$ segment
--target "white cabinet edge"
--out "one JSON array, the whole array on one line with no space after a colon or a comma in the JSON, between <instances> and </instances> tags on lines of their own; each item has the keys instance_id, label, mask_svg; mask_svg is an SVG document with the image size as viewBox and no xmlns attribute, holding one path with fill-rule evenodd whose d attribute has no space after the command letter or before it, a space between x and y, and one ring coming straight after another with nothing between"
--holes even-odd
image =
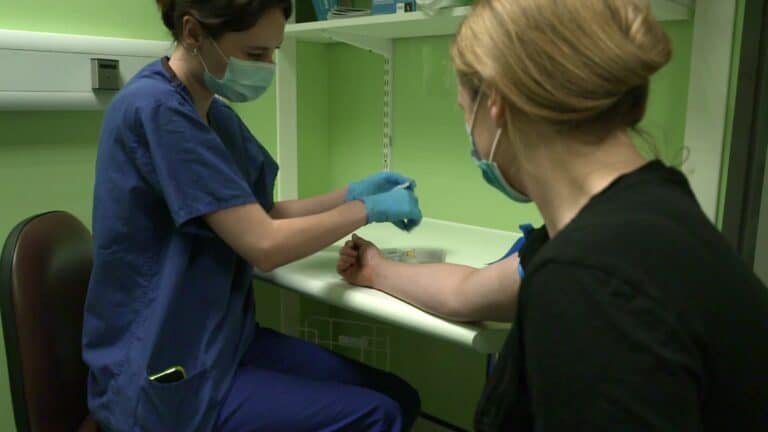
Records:
<instances>
[{"instance_id":1,"label":"white cabinet edge","mask_svg":"<svg viewBox=\"0 0 768 432\"><path fill-rule=\"evenodd\" d=\"M24 51L56 52L67 53L84 53L98 55L150 57L163 55L171 51L173 44L169 41L160 41L89 36L49 33L8 30L0 30L0 49L6 49Z\"/></svg>"}]
</instances>

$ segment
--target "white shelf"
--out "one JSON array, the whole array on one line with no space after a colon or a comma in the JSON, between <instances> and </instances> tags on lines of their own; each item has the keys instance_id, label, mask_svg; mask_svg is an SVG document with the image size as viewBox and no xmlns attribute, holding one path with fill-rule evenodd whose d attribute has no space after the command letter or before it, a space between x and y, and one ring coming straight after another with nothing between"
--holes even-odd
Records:
<instances>
[{"instance_id":1,"label":"white shelf","mask_svg":"<svg viewBox=\"0 0 768 432\"><path fill-rule=\"evenodd\" d=\"M432 17L420 12L381 15L366 17L331 20L287 25L286 35L302 41L321 43L332 43L336 41L334 36L340 36L363 37L369 39L397 39L418 37L451 35L455 33L463 20L469 12L471 8L467 6L443 10L437 15ZM687 20L693 17L693 3L685 0L652 0L653 11L662 21Z\"/></svg>"},{"instance_id":2,"label":"white shelf","mask_svg":"<svg viewBox=\"0 0 768 432\"><path fill-rule=\"evenodd\" d=\"M255 270L254 277L299 294L403 328L409 329L463 346L485 354L500 352L510 328L510 323L485 322L463 323L450 321L427 313L403 301L377 290L349 285L336 273L335 269L343 239L332 247L306 258L284 266L271 273L265 273ZM358 234L374 242L381 248L438 248L446 251L446 262L481 268L502 256L521 235L515 233L425 218L420 227L411 233L404 233L387 224L369 225L359 230Z\"/></svg>"},{"instance_id":3,"label":"white shelf","mask_svg":"<svg viewBox=\"0 0 768 432\"><path fill-rule=\"evenodd\" d=\"M368 38L393 39L446 35L455 34L460 24L469 11L471 7L460 7L446 10L435 16L431 17L421 12L414 12L398 14L389 14L366 17L331 20L289 25L286 30L286 35L297 38L298 40L323 43L330 43L335 41L330 36L334 34L360 36Z\"/></svg>"}]
</instances>

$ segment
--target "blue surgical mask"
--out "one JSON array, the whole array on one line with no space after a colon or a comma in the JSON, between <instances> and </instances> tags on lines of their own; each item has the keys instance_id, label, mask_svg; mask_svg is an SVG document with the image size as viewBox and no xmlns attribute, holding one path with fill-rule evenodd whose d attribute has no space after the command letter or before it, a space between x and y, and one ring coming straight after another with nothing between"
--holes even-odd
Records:
<instances>
[{"instance_id":1,"label":"blue surgical mask","mask_svg":"<svg viewBox=\"0 0 768 432\"><path fill-rule=\"evenodd\" d=\"M496 162L493 162L496 149L501 137L502 131L500 128L497 132L488 161L481 159L476 144L473 134L474 125L481 98L479 95L474 107L471 122L471 124L466 127L471 146L470 155L480 169L486 183L493 187L515 202L522 203L530 203L531 199L514 188L505 180Z\"/></svg>"},{"instance_id":2,"label":"blue surgical mask","mask_svg":"<svg viewBox=\"0 0 768 432\"><path fill-rule=\"evenodd\" d=\"M224 77L220 80L211 74L204 60L200 57L205 69L204 78L205 84L212 92L233 102L245 102L257 99L264 94L273 82L275 74L275 65L271 63L241 60L231 57L227 60L217 43L211 39L212 43L223 58L228 61Z\"/></svg>"}]
</instances>

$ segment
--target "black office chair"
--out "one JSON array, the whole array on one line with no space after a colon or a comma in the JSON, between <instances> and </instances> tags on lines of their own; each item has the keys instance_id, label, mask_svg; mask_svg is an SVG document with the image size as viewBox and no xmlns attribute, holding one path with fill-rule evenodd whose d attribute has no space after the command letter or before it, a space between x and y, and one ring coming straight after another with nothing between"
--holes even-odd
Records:
<instances>
[{"instance_id":1,"label":"black office chair","mask_svg":"<svg viewBox=\"0 0 768 432\"><path fill-rule=\"evenodd\" d=\"M89 415L86 398L87 368L81 358L81 339L84 303L92 265L92 240L89 230L75 217L65 212L51 212L29 218L17 225L8 236L0 257L0 302L15 421L18 432L98 432L98 426Z\"/></svg>"}]
</instances>

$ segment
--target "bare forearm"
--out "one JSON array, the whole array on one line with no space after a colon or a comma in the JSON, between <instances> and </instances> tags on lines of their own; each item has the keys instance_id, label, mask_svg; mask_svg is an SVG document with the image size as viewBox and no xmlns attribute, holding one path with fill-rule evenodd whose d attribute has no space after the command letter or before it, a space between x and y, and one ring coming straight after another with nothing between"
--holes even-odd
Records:
<instances>
[{"instance_id":1,"label":"bare forearm","mask_svg":"<svg viewBox=\"0 0 768 432\"><path fill-rule=\"evenodd\" d=\"M332 210L346 202L347 188L344 188L335 192L305 199L284 201L276 203L269 215L274 219L285 219L302 217L320 214Z\"/></svg>"},{"instance_id":2,"label":"bare forearm","mask_svg":"<svg viewBox=\"0 0 768 432\"><path fill-rule=\"evenodd\" d=\"M476 269L465 266L450 264L425 264L421 265L407 264L387 260L383 260L374 267L373 278L374 287L401 299L428 312L454 320L467 320L466 315L460 306L461 286Z\"/></svg>"},{"instance_id":3,"label":"bare forearm","mask_svg":"<svg viewBox=\"0 0 768 432\"><path fill-rule=\"evenodd\" d=\"M482 269L450 264L429 264L423 265L405 264L382 259L373 266L373 283L374 287L401 299L426 311L456 321L494 321L511 322L514 318L517 296L520 280L516 272L517 256L506 262Z\"/></svg>"},{"instance_id":4,"label":"bare forearm","mask_svg":"<svg viewBox=\"0 0 768 432\"><path fill-rule=\"evenodd\" d=\"M317 252L329 246L338 240L367 224L367 212L364 204L359 201L353 201L336 207L329 211L309 216L292 218L272 221L273 226L269 231L269 238L267 244L261 248L267 256L260 257L267 270L279 267Z\"/></svg>"}]
</instances>

